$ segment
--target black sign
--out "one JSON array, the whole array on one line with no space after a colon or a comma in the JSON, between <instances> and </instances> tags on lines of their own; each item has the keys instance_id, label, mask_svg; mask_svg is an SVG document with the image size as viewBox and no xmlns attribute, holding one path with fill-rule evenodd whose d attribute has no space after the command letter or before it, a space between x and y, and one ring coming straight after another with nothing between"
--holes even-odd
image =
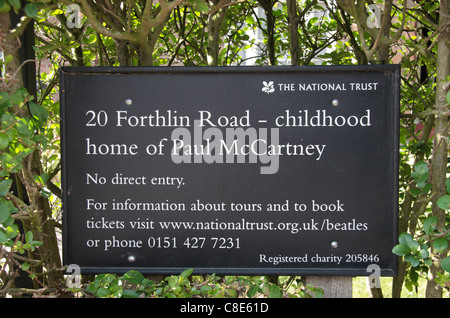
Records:
<instances>
[{"instance_id":1,"label":"black sign","mask_svg":"<svg viewBox=\"0 0 450 318\"><path fill-rule=\"evenodd\" d=\"M64 263L78 265L83 273L124 272L132 269L151 274L176 274L189 267L199 274L266 275L366 275L374 265L381 275L391 276L396 274L396 257L391 251L397 239L398 173L399 67L395 65L383 66L313 67L137 68L61 68L61 101L64 210L63 244Z\"/></svg>"}]
</instances>

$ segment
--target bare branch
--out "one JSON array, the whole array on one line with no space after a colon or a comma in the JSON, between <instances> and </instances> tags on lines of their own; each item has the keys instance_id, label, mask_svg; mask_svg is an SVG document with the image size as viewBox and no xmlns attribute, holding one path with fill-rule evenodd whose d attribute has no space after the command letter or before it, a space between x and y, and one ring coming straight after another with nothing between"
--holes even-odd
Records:
<instances>
[{"instance_id":1,"label":"bare branch","mask_svg":"<svg viewBox=\"0 0 450 318\"><path fill-rule=\"evenodd\" d=\"M89 22L97 32L106 36L108 36L118 40L126 40L133 41L134 39L133 35L129 32L113 31L108 29L104 27L102 23L99 21L89 5L88 6L87 0L80 0L80 4L81 3L83 8L83 12L86 16Z\"/></svg>"}]
</instances>

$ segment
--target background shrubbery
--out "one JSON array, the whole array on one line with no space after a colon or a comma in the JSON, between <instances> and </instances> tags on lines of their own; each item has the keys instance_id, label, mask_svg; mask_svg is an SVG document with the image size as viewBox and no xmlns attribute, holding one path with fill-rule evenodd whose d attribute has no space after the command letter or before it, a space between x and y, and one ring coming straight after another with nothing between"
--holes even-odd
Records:
<instances>
[{"instance_id":1,"label":"background shrubbery","mask_svg":"<svg viewBox=\"0 0 450 318\"><path fill-rule=\"evenodd\" d=\"M189 270L156 283L135 272L119 275L108 274L84 277L77 287L67 286L60 254L61 212L58 70L61 65L108 66L186 66L271 65L288 64L294 65L383 64L394 63L402 65L399 197L399 243L392 252L400 256L399 276L392 279L390 295L401 298L403 288L413 291L424 287L426 297L441 297L449 292L449 228L450 188L448 178L449 79L450 1L377 1L251 0L247 1L217 0L130 1L96 0L64 1L44 0L32 1L0 0L0 50L3 54L0 99L1 128L0 133L0 297L29 294L34 296L123 297L318 297L322 291L304 285L300 277L191 277Z\"/></svg>"}]
</instances>

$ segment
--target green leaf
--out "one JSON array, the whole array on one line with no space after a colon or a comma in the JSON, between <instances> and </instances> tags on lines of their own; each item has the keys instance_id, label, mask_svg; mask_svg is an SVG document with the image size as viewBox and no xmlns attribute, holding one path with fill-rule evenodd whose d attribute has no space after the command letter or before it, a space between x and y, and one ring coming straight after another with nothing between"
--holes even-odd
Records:
<instances>
[{"instance_id":1,"label":"green leaf","mask_svg":"<svg viewBox=\"0 0 450 318\"><path fill-rule=\"evenodd\" d=\"M28 17L33 18L37 15L38 11L37 7L32 3L29 3L25 5L25 12Z\"/></svg>"},{"instance_id":2,"label":"green leaf","mask_svg":"<svg viewBox=\"0 0 450 318\"><path fill-rule=\"evenodd\" d=\"M281 298L282 296L281 290L280 289L277 285L273 284L270 284L269 289L269 293L268 297L271 298Z\"/></svg>"},{"instance_id":3,"label":"green leaf","mask_svg":"<svg viewBox=\"0 0 450 318\"><path fill-rule=\"evenodd\" d=\"M0 244L1 244L5 243L8 239L8 238L5 234L1 228L0 230Z\"/></svg>"},{"instance_id":4,"label":"green leaf","mask_svg":"<svg viewBox=\"0 0 450 318\"><path fill-rule=\"evenodd\" d=\"M417 182L417 188L418 188L423 191L425 188L427 184L426 182Z\"/></svg>"},{"instance_id":5,"label":"green leaf","mask_svg":"<svg viewBox=\"0 0 450 318\"><path fill-rule=\"evenodd\" d=\"M111 295L115 298L121 298L123 293L123 287L119 285L115 285L111 287L109 291Z\"/></svg>"},{"instance_id":6,"label":"green leaf","mask_svg":"<svg viewBox=\"0 0 450 318\"><path fill-rule=\"evenodd\" d=\"M416 267L419 265L420 261L420 259L416 257L414 257L414 256L410 254L405 256L405 261L409 262L410 264L411 262L411 266Z\"/></svg>"},{"instance_id":7,"label":"green leaf","mask_svg":"<svg viewBox=\"0 0 450 318\"><path fill-rule=\"evenodd\" d=\"M441 261L441 267L446 271L450 273L450 256L449 256L445 258Z\"/></svg>"},{"instance_id":8,"label":"green leaf","mask_svg":"<svg viewBox=\"0 0 450 318\"><path fill-rule=\"evenodd\" d=\"M209 10L208 4L205 1L201 0L196 0L195 3L195 4L197 8L198 9L204 13L207 13Z\"/></svg>"},{"instance_id":9,"label":"green leaf","mask_svg":"<svg viewBox=\"0 0 450 318\"><path fill-rule=\"evenodd\" d=\"M0 135L0 150L3 150L7 148L9 144L9 139L7 134L1 132Z\"/></svg>"},{"instance_id":10,"label":"green leaf","mask_svg":"<svg viewBox=\"0 0 450 318\"><path fill-rule=\"evenodd\" d=\"M174 286L171 290L173 292L177 294L181 292L181 287L177 285L178 286Z\"/></svg>"},{"instance_id":11,"label":"green leaf","mask_svg":"<svg viewBox=\"0 0 450 318\"><path fill-rule=\"evenodd\" d=\"M109 274L109 273L102 276L101 281L102 283L106 285L111 284L113 284L116 280L116 276L113 274Z\"/></svg>"},{"instance_id":12,"label":"green leaf","mask_svg":"<svg viewBox=\"0 0 450 318\"><path fill-rule=\"evenodd\" d=\"M248 290L247 295L249 298L253 298L256 294L258 290L258 286L254 286Z\"/></svg>"},{"instance_id":13,"label":"green leaf","mask_svg":"<svg viewBox=\"0 0 450 318\"><path fill-rule=\"evenodd\" d=\"M426 185L426 183L429 177L429 175L428 173L424 173L420 175L416 181L417 185L417 186L419 189L423 189Z\"/></svg>"},{"instance_id":14,"label":"green leaf","mask_svg":"<svg viewBox=\"0 0 450 318\"><path fill-rule=\"evenodd\" d=\"M9 4L14 8L16 13L17 13L20 8L21 8L21 4L20 0L8 0Z\"/></svg>"},{"instance_id":15,"label":"green leaf","mask_svg":"<svg viewBox=\"0 0 450 318\"><path fill-rule=\"evenodd\" d=\"M179 275L186 278L189 277L192 273L193 272L193 268L192 268L185 270Z\"/></svg>"},{"instance_id":16,"label":"green leaf","mask_svg":"<svg viewBox=\"0 0 450 318\"><path fill-rule=\"evenodd\" d=\"M392 250L393 253L399 256L404 256L410 253L411 251L408 247L401 244L397 244Z\"/></svg>"},{"instance_id":17,"label":"green leaf","mask_svg":"<svg viewBox=\"0 0 450 318\"><path fill-rule=\"evenodd\" d=\"M9 190L11 186L12 182L12 180L11 179L7 179L0 182L0 196L5 196L6 194Z\"/></svg>"},{"instance_id":18,"label":"green leaf","mask_svg":"<svg viewBox=\"0 0 450 318\"><path fill-rule=\"evenodd\" d=\"M19 135L25 137L30 137L32 136L34 132L30 126L30 124L24 119L26 118L21 118L16 124L16 129Z\"/></svg>"},{"instance_id":19,"label":"green leaf","mask_svg":"<svg viewBox=\"0 0 450 318\"><path fill-rule=\"evenodd\" d=\"M138 298L139 296L139 295L136 291L127 289L125 289L124 291L123 289L122 296L124 298Z\"/></svg>"},{"instance_id":20,"label":"green leaf","mask_svg":"<svg viewBox=\"0 0 450 318\"><path fill-rule=\"evenodd\" d=\"M25 235L25 239L27 243L29 243L33 241L33 233L30 231L28 231Z\"/></svg>"},{"instance_id":21,"label":"green leaf","mask_svg":"<svg viewBox=\"0 0 450 318\"><path fill-rule=\"evenodd\" d=\"M19 230L17 224L11 224L10 226L6 227L5 231L6 237L10 239L15 237L19 234Z\"/></svg>"},{"instance_id":22,"label":"green leaf","mask_svg":"<svg viewBox=\"0 0 450 318\"><path fill-rule=\"evenodd\" d=\"M60 9L55 9L50 15L54 16L64 14L64 13L65 12Z\"/></svg>"},{"instance_id":23,"label":"green leaf","mask_svg":"<svg viewBox=\"0 0 450 318\"><path fill-rule=\"evenodd\" d=\"M29 263L25 262L21 264L21 266L22 270L27 271L31 266Z\"/></svg>"},{"instance_id":24,"label":"green leaf","mask_svg":"<svg viewBox=\"0 0 450 318\"><path fill-rule=\"evenodd\" d=\"M419 278L419 274L414 270L411 270L409 273L409 278L410 278L412 282L417 283Z\"/></svg>"},{"instance_id":25,"label":"green leaf","mask_svg":"<svg viewBox=\"0 0 450 318\"><path fill-rule=\"evenodd\" d=\"M128 281L130 282L138 285L142 283L145 278L143 274L139 272L134 270L131 270L124 274L123 278Z\"/></svg>"},{"instance_id":26,"label":"green leaf","mask_svg":"<svg viewBox=\"0 0 450 318\"><path fill-rule=\"evenodd\" d=\"M413 240L412 236L408 233L401 233L399 236L399 243L409 248L411 252L417 251L418 248L420 244Z\"/></svg>"},{"instance_id":27,"label":"green leaf","mask_svg":"<svg viewBox=\"0 0 450 318\"><path fill-rule=\"evenodd\" d=\"M100 287L97 291L96 293L98 297L103 298L109 297L110 295L110 293L108 289L103 287Z\"/></svg>"},{"instance_id":28,"label":"green leaf","mask_svg":"<svg viewBox=\"0 0 450 318\"><path fill-rule=\"evenodd\" d=\"M441 209L446 210L450 210L450 195L446 195L441 197L437 200L437 204Z\"/></svg>"},{"instance_id":29,"label":"green leaf","mask_svg":"<svg viewBox=\"0 0 450 318\"><path fill-rule=\"evenodd\" d=\"M31 245L35 247L37 247L43 245L43 242L41 241L34 241L34 240L30 242Z\"/></svg>"},{"instance_id":30,"label":"green leaf","mask_svg":"<svg viewBox=\"0 0 450 318\"><path fill-rule=\"evenodd\" d=\"M34 117L41 123L45 123L46 122L48 117L48 113L46 109L42 106L32 102L29 103L29 108L32 115Z\"/></svg>"},{"instance_id":31,"label":"green leaf","mask_svg":"<svg viewBox=\"0 0 450 318\"><path fill-rule=\"evenodd\" d=\"M448 242L446 238L441 237L433 241L433 247L436 251L440 253L444 253L446 250L448 246Z\"/></svg>"},{"instance_id":32,"label":"green leaf","mask_svg":"<svg viewBox=\"0 0 450 318\"><path fill-rule=\"evenodd\" d=\"M424 259L429 257L429 253L428 250L424 249L421 249L419 252L419 254L420 258Z\"/></svg>"},{"instance_id":33,"label":"green leaf","mask_svg":"<svg viewBox=\"0 0 450 318\"><path fill-rule=\"evenodd\" d=\"M2 115L2 128L5 129L14 124L16 121L15 117L11 114L7 112ZM0 98L1 96L1 91L0 93ZM0 99L1 101L1 97Z\"/></svg>"},{"instance_id":34,"label":"green leaf","mask_svg":"<svg viewBox=\"0 0 450 318\"><path fill-rule=\"evenodd\" d=\"M212 287L208 285L205 285L201 286L200 290L203 292L208 292L212 290Z\"/></svg>"},{"instance_id":35,"label":"green leaf","mask_svg":"<svg viewBox=\"0 0 450 318\"><path fill-rule=\"evenodd\" d=\"M12 62L13 60L13 56L9 54L9 56L8 54L5 58L5 64L8 64Z\"/></svg>"},{"instance_id":36,"label":"green leaf","mask_svg":"<svg viewBox=\"0 0 450 318\"><path fill-rule=\"evenodd\" d=\"M0 92L0 108L7 108L12 106L12 104L9 97L8 93L4 92ZM1 13L1 8L0 11Z\"/></svg>"},{"instance_id":37,"label":"green leaf","mask_svg":"<svg viewBox=\"0 0 450 318\"><path fill-rule=\"evenodd\" d=\"M428 235L429 237L430 233L434 230L434 225L435 225L437 221L437 217L435 216L429 216L425 221L423 225L423 229L427 236Z\"/></svg>"},{"instance_id":38,"label":"green leaf","mask_svg":"<svg viewBox=\"0 0 450 318\"><path fill-rule=\"evenodd\" d=\"M11 102L18 106L22 105L23 103L26 99L29 93L28 93L27 89L23 87L20 87L11 95L10 100Z\"/></svg>"},{"instance_id":39,"label":"green leaf","mask_svg":"<svg viewBox=\"0 0 450 318\"><path fill-rule=\"evenodd\" d=\"M37 175L33 176L34 181L37 183L42 184L40 185L45 185L47 182L49 178L48 174L44 173L42 175L38 176Z\"/></svg>"},{"instance_id":40,"label":"green leaf","mask_svg":"<svg viewBox=\"0 0 450 318\"><path fill-rule=\"evenodd\" d=\"M86 289L87 291L92 293L96 293L97 290L100 284L101 283L96 280L95 281L90 283Z\"/></svg>"},{"instance_id":41,"label":"green leaf","mask_svg":"<svg viewBox=\"0 0 450 318\"><path fill-rule=\"evenodd\" d=\"M428 168L426 163L424 161L420 161L414 166L414 170L420 175L421 175L428 172Z\"/></svg>"},{"instance_id":42,"label":"green leaf","mask_svg":"<svg viewBox=\"0 0 450 318\"><path fill-rule=\"evenodd\" d=\"M315 297L318 298L322 298L324 294L324 293L323 289L318 288L318 289L315 290Z\"/></svg>"},{"instance_id":43,"label":"green leaf","mask_svg":"<svg viewBox=\"0 0 450 318\"><path fill-rule=\"evenodd\" d=\"M425 265L429 267L432 266L432 262L431 258L425 258L424 261Z\"/></svg>"},{"instance_id":44,"label":"green leaf","mask_svg":"<svg viewBox=\"0 0 450 318\"><path fill-rule=\"evenodd\" d=\"M169 286L170 288L174 288L178 283L178 277L176 276L171 276L168 281Z\"/></svg>"},{"instance_id":45,"label":"green leaf","mask_svg":"<svg viewBox=\"0 0 450 318\"><path fill-rule=\"evenodd\" d=\"M0 12L9 12L10 8L10 7L6 0L0 0Z\"/></svg>"}]
</instances>

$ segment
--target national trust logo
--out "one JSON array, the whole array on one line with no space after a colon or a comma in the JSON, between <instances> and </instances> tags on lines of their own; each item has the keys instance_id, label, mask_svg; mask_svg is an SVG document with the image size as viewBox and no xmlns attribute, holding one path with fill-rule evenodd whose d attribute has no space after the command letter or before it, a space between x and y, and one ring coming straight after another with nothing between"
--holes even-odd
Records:
<instances>
[{"instance_id":1,"label":"national trust logo","mask_svg":"<svg viewBox=\"0 0 450 318\"><path fill-rule=\"evenodd\" d=\"M273 81L268 81L270 82L263 81L263 86L262 91L268 94L273 93L275 90Z\"/></svg>"}]
</instances>

